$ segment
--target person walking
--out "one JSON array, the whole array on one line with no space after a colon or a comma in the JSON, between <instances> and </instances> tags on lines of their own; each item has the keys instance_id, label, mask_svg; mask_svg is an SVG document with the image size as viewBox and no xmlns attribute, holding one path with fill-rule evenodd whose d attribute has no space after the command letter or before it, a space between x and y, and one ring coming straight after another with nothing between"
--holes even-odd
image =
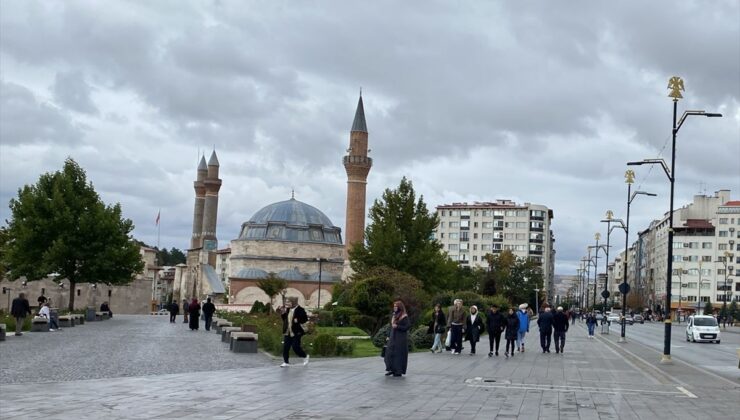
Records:
<instances>
[{"instance_id":1,"label":"person walking","mask_svg":"<svg viewBox=\"0 0 740 420\"><path fill-rule=\"evenodd\" d=\"M488 357L492 357L495 353L495 356L499 356L499 349L502 332L506 329L506 319L499 309L497 305L493 304L487 313L486 318L486 327L489 339L489 350Z\"/></svg>"},{"instance_id":2,"label":"person walking","mask_svg":"<svg viewBox=\"0 0 740 420\"><path fill-rule=\"evenodd\" d=\"M284 307L280 307L281 316L283 323L282 331L283 333L283 362L280 367L290 367L289 354L291 347L297 356L304 359L303 364L305 367L309 362L309 357L301 347L301 340L305 332L302 325L309 321L306 311L298 303L298 297L288 297Z\"/></svg>"},{"instance_id":3,"label":"person walking","mask_svg":"<svg viewBox=\"0 0 740 420\"><path fill-rule=\"evenodd\" d=\"M184 323L189 323L189 318L188 320L189 312L189 304L187 300L187 299L184 298L182 301L182 307L184 318L183 324Z\"/></svg>"},{"instance_id":4,"label":"person walking","mask_svg":"<svg viewBox=\"0 0 740 420\"><path fill-rule=\"evenodd\" d=\"M543 353L550 353L550 348L552 335L553 325L553 315L549 306L545 306L544 312L540 312L537 322L539 328L540 336L540 342Z\"/></svg>"},{"instance_id":5,"label":"person walking","mask_svg":"<svg viewBox=\"0 0 740 420\"><path fill-rule=\"evenodd\" d=\"M556 353L564 353L564 346L566 335L567 330L568 332L569 324L567 316L563 311L563 307L558 307L555 314L553 315L553 319L552 324L554 332L554 337Z\"/></svg>"},{"instance_id":6,"label":"person walking","mask_svg":"<svg viewBox=\"0 0 740 420\"><path fill-rule=\"evenodd\" d=\"M459 355L462 350L462 340L464 332L466 314L463 306L463 301L460 299L455 299L453 306L449 311L448 321L448 325L450 329L452 349L453 354Z\"/></svg>"},{"instance_id":7,"label":"person walking","mask_svg":"<svg viewBox=\"0 0 740 420\"><path fill-rule=\"evenodd\" d=\"M441 341L441 336L445 331L446 323L446 319L444 313L441 309L440 304L436 304L433 311L432 315L432 319L429 325L428 333L434 335L434 339L433 344L430 350L433 353L437 352L441 353L443 351L443 347Z\"/></svg>"},{"instance_id":8,"label":"person walking","mask_svg":"<svg viewBox=\"0 0 740 420\"><path fill-rule=\"evenodd\" d=\"M25 297L25 293L19 293L18 297L13 300L11 308L11 314L15 319L16 323L15 334L17 336L22 336L22 330L24 321L26 316L32 314L28 300Z\"/></svg>"},{"instance_id":9,"label":"person walking","mask_svg":"<svg viewBox=\"0 0 740 420\"><path fill-rule=\"evenodd\" d=\"M470 314L466 318L465 338L470 342L471 347L470 356L475 355L476 345L480 338L480 336L484 330L484 324L480 314L479 315L477 306L473 305L470 308Z\"/></svg>"},{"instance_id":10,"label":"person walking","mask_svg":"<svg viewBox=\"0 0 740 420\"><path fill-rule=\"evenodd\" d=\"M176 316L178 315L179 311L179 306L176 301L173 300L169 305L168 310L169 308L170 316L170 323L175 323L176 321ZM184 310L185 312L185 308L183 308Z\"/></svg>"},{"instance_id":11,"label":"person walking","mask_svg":"<svg viewBox=\"0 0 740 420\"><path fill-rule=\"evenodd\" d=\"M211 322L212 324L213 315L216 309L214 304L210 302L212 298L208 297L206 302L202 308L205 319L205 330L210 332Z\"/></svg>"},{"instance_id":12,"label":"person walking","mask_svg":"<svg viewBox=\"0 0 740 420\"><path fill-rule=\"evenodd\" d=\"M386 365L388 369L385 376L390 376L399 377L406 374L408 361L408 330L412 327L408 318L404 304L400 300L394 302L393 313L391 320L391 330L389 339L386 350Z\"/></svg>"},{"instance_id":13,"label":"person walking","mask_svg":"<svg viewBox=\"0 0 740 420\"><path fill-rule=\"evenodd\" d=\"M38 316L48 319L49 331L53 332L59 330L61 330L58 326L56 319L51 316L51 312L50 309L49 304L46 300L39 311Z\"/></svg>"},{"instance_id":14,"label":"person walking","mask_svg":"<svg viewBox=\"0 0 740 420\"><path fill-rule=\"evenodd\" d=\"M192 301L188 307L189 319L189 327L191 331L197 331L199 328L199 318L200 314L201 306L196 298L193 298Z\"/></svg>"},{"instance_id":15,"label":"person walking","mask_svg":"<svg viewBox=\"0 0 740 420\"><path fill-rule=\"evenodd\" d=\"M529 316L527 310L528 305L526 303L519 305L519 311L516 313L518 317L519 321L518 333L517 338L517 345L518 351L523 352L525 351L525 337L529 330Z\"/></svg>"},{"instance_id":16,"label":"person walking","mask_svg":"<svg viewBox=\"0 0 740 420\"><path fill-rule=\"evenodd\" d=\"M508 312L508 316L506 320L506 325L505 336L506 340L505 357L514 356L515 343L518 338L518 334L520 326L519 317L517 313L515 313L514 309L510 308Z\"/></svg>"},{"instance_id":17,"label":"person walking","mask_svg":"<svg viewBox=\"0 0 740 420\"><path fill-rule=\"evenodd\" d=\"M575 325L576 319L576 315L575 311L571 310L569 312L569 316L573 325Z\"/></svg>"},{"instance_id":18,"label":"person walking","mask_svg":"<svg viewBox=\"0 0 740 420\"><path fill-rule=\"evenodd\" d=\"M595 325L596 327L597 321L595 315L591 311L586 317L586 323L588 330L588 335L589 339L593 339L594 335Z\"/></svg>"}]
</instances>

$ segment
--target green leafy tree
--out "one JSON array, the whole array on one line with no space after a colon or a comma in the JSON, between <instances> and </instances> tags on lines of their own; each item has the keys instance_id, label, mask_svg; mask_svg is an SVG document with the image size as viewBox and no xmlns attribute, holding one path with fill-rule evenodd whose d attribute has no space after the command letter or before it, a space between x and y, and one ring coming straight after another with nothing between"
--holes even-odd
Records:
<instances>
[{"instance_id":1,"label":"green leafy tree","mask_svg":"<svg viewBox=\"0 0 740 420\"><path fill-rule=\"evenodd\" d=\"M417 321L424 305L429 299L423 288L421 281L406 273L386 267L375 267L364 273L359 273L353 276L349 293L350 297L350 304L361 312L362 314L373 318L375 322L371 329L372 336L385 323L389 320L392 304L396 300L402 300L406 309L412 325Z\"/></svg>"},{"instance_id":2,"label":"green leafy tree","mask_svg":"<svg viewBox=\"0 0 740 420\"><path fill-rule=\"evenodd\" d=\"M502 295L511 303L515 305L521 303L527 302L531 306L536 306L534 289L542 289L543 281L542 271L539 264L524 258L517 258L510 250L504 250L500 254L494 255L488 254L486 258L489 264L489 270L495 282L497 293Z\"/></svg>"},{"instance_id":3,"label":"green leafy tree","mask_svg":"<svg viewBox=\"0 0 740 420\"><path fill-rule=\"evenodd\" d=\"M738 309L737 301L733 300L730 304L728 309L730 319L733 320L740 319L740 312Z\"/></svg>"},{"instance_id":4,"label":"green leafy tree","mask_svg":"<svg viewBox=\"0 0 740 420\"><path fill-rule=\"evenodd\" d=\"M706 315L712 315L714 311L714 307L712 305L708 300L705 304L703 314Z\"/></svg>"},{"instance_id":5,"label":"green leafy tree","mask_svg":"<svg viewBox=\"0 0 740 420\"><path fill-rule=\"evenodd\" d=\"M422 281L426 290L430 291L443 290L458 266L441 251L441 244L433 239L433 233L439 222L437 215L429 212L422 196L417 201L412 182L404 177L396 190L386 189L381 199L374 202L369 212L370 222L365 231L365 243L357 242L350 251L350 259L353 271L363 273L375 267L384 266L407 273Z\"/></svg>"},{"instance_id":6,"label":"green leafy tree","mask_svg":"<svg viewBox=\"0 0 740 420\"><path fill-rule=\"evenodd\" d=\"M138 246L129 235L134 227L132 221L123 218L120 205L106 206L87 180L84 170L72 159L68 157L62 171L43 174L35 185L27 185L20 189L17 197L10 201L11 217L7 229L8 240L3 244L2 254L3 262L9 269L9 277L14 280L23 277L30 281L46 278L50 273L56 273L70 282L69 310L74 310L75 289L77 284L88 283L102 283L112 285L129 284L143 268Z\"/></svg>"},{"instance_id":7,"label":"green leafy tree","mask_svg":"<svg viewBox=\"0 0 740 420\"><path fill-rule=\"evenodd\" d=\"M277 277L274 273L270 273L265 279L258 281L257 286L268 296L270 300L270 304L268 306L268 313L272 311L273 305L274 297L283 292L287 289L288 284L285 280Z\"/></svg>"},{"instance_id":8,"label":"green leafy tree","mask_svg":"<svg viewBox=\"0 0 740 420\"><path fill-rule=\"evenodd\" d=\"M175 266L181 263L186 263L186 257L184 253L178 248L173 247L169 250L166 248L157 251L158 264L162 266Z\"/></svg>"}]
</instances>

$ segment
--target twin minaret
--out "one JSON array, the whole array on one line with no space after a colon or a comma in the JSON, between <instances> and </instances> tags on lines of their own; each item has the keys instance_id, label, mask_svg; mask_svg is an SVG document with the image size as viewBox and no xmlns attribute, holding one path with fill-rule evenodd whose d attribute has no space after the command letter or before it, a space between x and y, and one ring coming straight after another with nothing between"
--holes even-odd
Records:
<instances>
[{"instance_id":1,"label":"twin minaret","mask_svg":"<svg viewBox=\"0 0 740 420\"><path fill-rule=\"evenodd\" d=\"M204 156L202 156L197 170L197 177L194 183L194 187L196 195L195 200L193 227L191 242L191 249L202 248L206 250L215 250L217 246L216 227L217 223L218 195L223 180L219 179L219 164L215 149L211 155L207 164Z\"/></svg>"},{"instance_id":2,"label":"twin minaret","mask_svg":"<svg viewBox=\"0 0 740 420\"><path fill-rule=\"evenodd\" d=\"M347 174L347 195L345 241L345 260L348 256L348 252L354 244L364 240L365 212L367 177L372 166L372 158L368 158L368 133L365 119L363 103L361 93L350 134L350 141L348 153L342 160Z\"/></svg>"}]
</instances>

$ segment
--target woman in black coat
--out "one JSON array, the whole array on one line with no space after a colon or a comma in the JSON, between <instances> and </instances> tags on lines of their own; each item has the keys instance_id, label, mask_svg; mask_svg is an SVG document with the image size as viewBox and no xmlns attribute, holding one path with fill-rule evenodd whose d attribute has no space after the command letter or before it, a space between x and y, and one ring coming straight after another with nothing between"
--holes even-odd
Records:
<instances>
[{"instance_id":1,"label":"woman in black coat","mask_svg":"<svg viewBox=\"0 0 740 420\"><path fill-rule=\"evenodd\" d=\"M513 358L514 354L515 344L517 338L519 327L519 319L517 315L514 311L514 309L510 308L508 314L505 335L507 341L505 355L508 358L510 354ZM511 347L511 351L509 355L509 348L509 347Z\"/></svg>"},{"instance_id":2,"label":"woman in black coat","mask_svg":"<svg viewBox=\"0 0 740 420\"><path fill-rule=\"evenodd\" d=\"M474 305L470 307L470 314L466 318L466 328L465 339L469 341L471 345L471 350L470 355L474 355L476 352L476 343L479 341L480 337L485 329L481 314L478 311L477 306Z\"/></svg>"},{"instance_id":3,"label":"woman in black coat","mask_svg":"<svg viewBox=\"0 0 740 420\"><path fill-rule=\"evenodd\" d=\"M196 298L193 298L188 308L189 316L190 314L189 323L189 328L193 331L199 330L199 320L201 307Z\"/></svg>"},{"instance_id":4,"label":"woman in black coat","mask_svg":"<svg viewBox=\"0 0 740 420\"><path fill-rule=\"evenodd\" d=\"M385 362L388 370L385 376L390 376L399 377L406 374L408 359L408 331L411 326L410 321L407 315L404 304L400 301L394 302L393 315L391 321L391 330L386 350Z\"/></svg>"},{"instance_id":5,"label":"woman in black coat","mask_svg":"<svg viewBox=\"0 0 740 420\"><path fill-rule=\"evenodd\" d=\"M432 315L432 319L429 325L427 332L429 334L434 334L434 340L433 345L430 350L434 354L437 350L440 354L443 350L443 347L441 341L441 335L445 332L446 322L446 318L439 304L436 304L433 311Z\"/></svg>"},{"instance_id":6,"label":"woman in black coat","mask_svg":"<svg viewBox=\"0 0 740 420\"><path fill-rule=\"evenodd\" d=\"M486 326L489 337L489 351L488 356L492 357L495 350L495 355L498 356L501 337L502 332L506 329L507 320L503 313L499 311L498 305L493 304L486 315Z\"/></svg>"}]
</instances>

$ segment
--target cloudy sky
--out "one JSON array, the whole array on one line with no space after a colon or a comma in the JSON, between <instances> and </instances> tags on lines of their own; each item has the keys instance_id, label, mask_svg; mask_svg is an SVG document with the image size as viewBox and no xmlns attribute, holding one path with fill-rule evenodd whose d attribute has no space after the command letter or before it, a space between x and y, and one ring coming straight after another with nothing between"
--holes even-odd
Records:
<instances>
[{"instance_id":1,"label":"cloudy sky","mask_svg":"<svg viewBox=\"0 0 740 420\"><path fill-rule=\"evenodd\" d=\"M558 274L572 274L595 232L606 230L599 222L608 208L624 217L626 188L623 179L626 161L669 156L672 106L666 87L669 76L681 75L687 88L678 109L704 109L725 114L721 119L692 118L678 135L676 205L688 204L694 194L729 189L740 199L740 7L738 1L635 1L613 2L575 1L458 2L404 1L142 1L138 2L90 1L43 2L3 0L0 6L0 220L9 218L8 202L22 185L35 182L41 173L59 169L68 155L79 161L106 202L121 202L126 216L136 223L135 237L156 245L155 217L162 208L161 246L188 247L194 194L192 186L199 153L218 150L223 184L220 194L218 232L221 248L238 235L240 225L262 206L288 198L295 188L296 198L320 208L344 230L346 177L340 160L346 149L359 90L362 86L374 166L368 179L368 204L406 175L431 207L452 202L504 199L542 204L554 209ZM639 167L636 187L660 194L633 202L632 225L641 229L667 211L669 188L662 170Z\"/></svg>"}]
</instances>

